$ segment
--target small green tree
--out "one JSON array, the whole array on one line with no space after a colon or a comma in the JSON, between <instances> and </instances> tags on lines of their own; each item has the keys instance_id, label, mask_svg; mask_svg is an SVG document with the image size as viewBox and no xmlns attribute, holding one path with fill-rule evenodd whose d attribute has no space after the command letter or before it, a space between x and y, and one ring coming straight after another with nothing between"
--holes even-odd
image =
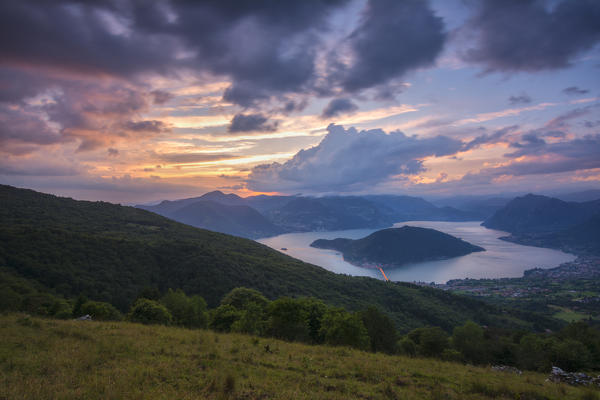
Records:
<instances>
[{"instance_id":1,"label":"small green tree","mask_svg":"<svg viewBox=\"0 0 600 400\"><path fill-rule=\"evenodd\" d=\"M206 309L206 302L199 296L188 297L181 289L173 290L169 289L167 293L159 300L169 311L172 315L174 324L187 327L199 327L201 328L206 327L207 320Z\"/></svg>"},{"instance_id":2,"label":"small green tree","mask_svg":"<svg viewBox=\"0 0 600 400\"><path fill-rule=\"evenodd\" d=\"M222 332L227 332L231 331L233 324L237 321L242 318L243 310L239 310L231 305L222 305L215 309L210 312L209 321L209 325L211 329Z\"/></svg>"},{"instance_id":3,"label":"small green tree","mask_svg":"<svg viewBox=\"0 0 600 400\"><path fill-rule=\"evenodd\" d=\"M396 329L393 322L387 315L383 313L374 306L370 306L361 313L362 320L367 330L370 339L371 351L376 352L384 352L390 354L397 352L397 348L396 346L398 337Z\"/></svg>"},{"instance_id":4,"label":"small green tree","mask_svg":"<svg viewBox=\"0 0 600 400\"><path fill-rule=\"evenodd\" d=\"M88 314L95 320L122 320L122 315L112 304L104 302L86 301L80 308L82 315Z\"/></svg>"},{"instance_id":5,"label":"small green tree","mask_svg":"<svg viewBox=\"0 0 600 400\"><path fill-rule=\"evenodd\" d=\"M237 312L239 316L231 325L231 331L245 333L255 335L264 335L266 331L267 322L265 319L265 312L258 304L251 302L246 305L244 310L238 310Z\"/></svg>"},{"instance_id":6,"label":"small green tree","mask_svg":"<svg viewBox=\"0 0 600 400\"><path fill-rule=\"evenodd\" d=\"M400 340L398 344L398 348L401 354L411 357L414 357L417 353L417 346L413 340L411 340L407 335Z\"/></svg>"},{"instance_id":7,"label":"small green tree","mask_svg":"<svg viewBox=\"0 0 600 400\"><path fill-rule=\"evenodd\" d=\"M268 308L269 325L268 332L274 337L290 341L301 341L308 342L310 339L310 328L308 322L308 310L305 309L302 302L292 298L283 297L272 302Z\"/></svg>"},{"instance_id":8,"label":"small green tree","mask_svg":"<svg viewBox=\"0 0 600 400\"><path fill-rule=\"evenodd\" d=\"M464 359L469 362L479 364L484 363L488 361L488 354L484 336L484 332L482 328L472 321L468 321L462 327L455 327L453 331L452 342L454 348L461 353Z\"/></svg>"},{"instance_id":9,"label":"small green tree","mask_svg":"<svg viewBox=\"0 0 600 400\"><path fill-rule=\"evenodd\" d=\"M417 350L418 354L428 357L440 357L445 349L448 348L448 336L440 327L425 327L423 328L418 328L410 332L408 336L417 346Z\"/></svg>"},{"instance_id":10,"label":"small green tree","mask_svg":"<svg viewBox=\"0 0 600 400\"><path fill-rule=\"evenodd\" d=\"M240 310L244 309L248 303L254 303L265 310L269 302L260 292L256 290L243 287L239 287L232 290L222 298L221 305L230 305Z\"/></svg>"},{"instance_id":11,"label":"small green tree","mask_svg":"<svg viewBox=\"0 0 600 400\"><path fill-rule=\"evenodd\" d=\"M172 321L172 316L165 306L156 301L142 298L135 302L127 316L127 319L133 322L139 322L145 324L160 324L169 325Z\"/></svg>"},{"instance_id":12,"label":"small green tree","mask_svg":"<svg viewBox=\"0 0 600 400\"><path fill-rule=\"evenodd\" d=\"M325 343L332 345L339 345L348 346L364 350L367 350L370 346L368 333L359 314L351 314L340 308L331 308L324 314L321 326L321 333L324 337Z\"/></svg>"}]
</instances>

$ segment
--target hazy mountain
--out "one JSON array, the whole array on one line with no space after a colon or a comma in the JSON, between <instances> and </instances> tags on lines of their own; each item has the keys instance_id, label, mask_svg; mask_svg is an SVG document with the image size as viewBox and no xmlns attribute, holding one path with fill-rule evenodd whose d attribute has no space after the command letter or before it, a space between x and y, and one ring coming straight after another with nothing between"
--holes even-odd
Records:
<instances>
[{"instance_id":1,"label":"hazy mountain","mask_svg":"<svg viewBox=\"0 0 600 400\"><path fill-rule=\"evenodd\" d=\"M554 198L537 195L529 194L514 199L483 222L485 227L506 231L514 234L531 233L552 233L567 229L583 222L600 211L600 200L580 203L574 202L567 202Z\"/></svg>"},{"instance_id":2,"label":"hazy mountain","mask_svg":"<svg viewBox=\"0 0 600 400\"><path fill-rule=\"evenodd\" d=\"M560 199L564 201L570 201L583 202L596 200L600 200L600 189L592 189L588 190L576 192L561 194L556 195L555 197Z\"/></svg>"},{"instance_id":3,"label":"hazy mountain","mask_svg":"<svg viewBox=\"0 0 600 400\"><path fill-rule=\"evenodd\" d=\"M234 194L225 194L220 191L213 191L198 197L172 201L164 201L154 206L137 205L137 207L165 216L179 222L214 231L253 239L281 234L284 230L274 225L256 210L246 205L246 200Z\"/></svg>"},{"instance_id":4,"label":"hazy mountain","mask_svg":"<svg viewBox=\"0 0 600 400\"><path fill-rule=\"evenodd\" d=\"M266 212L269 219L275 224L291 231L325 231L364 228L374 228L392 225L394 221L375 204L359 197L329 197L319 198L297 197L280 208Z\"/></svg>"},{"instance_id":5,"label":"hazy mountain","mask_svg":"<svg viewBox=\"0 0 600 400\"><path fill-rule=\"evenodd\" d=\"M331 249L342 252L345 260L356 265L369 266L380 266L393 267L408 263L444 259L465 255L477 251L485 251L482 247L476 246L448 234L432 229L407 226L399 228L392 228L381 230L361 239L356 240L340 238L332 240L319 239L311 243L312 247Z\"/></svg>"},{"instance_id":6,"label":"hazy mountain","mask_svg":"<svg viewBox=\"0 0 600 400\"><path fill-rule=\"evenodd\" d=\"M446 198L435 201L432 203L440 207L451 207L468 213L474 216L479 220L484 220L493 215L497 211L505 206L512 198L498 197L476 196L456 196L454 197Z\"/></svg>"},{"instance_id":7,"label":"hazy mountain","mask_svg":"<svg viewBox=\"0 0 600 400\"><path fill-rule=\"evenodd\" d=\"M274 225L257 211L250 207L245 205L226 205L214 201L200 200L178 209L167 216L176 221L196 227L247 238L256 238L272 236L284 233L284 230Z\"/></svg>"},{"instance_id":8,"label":"hazy mountain","mask_svg":"<svg viewBox=\"0 0 600 400\"><path fill-rule=\"evenodd\" d=\"M156 287L163 293L169 288L182 288L186 293L202 295L211 307L216 306L222 297L233 288L244 286L259 290L271 299L286 296L313 296L335 305L357 310L374 304L388 313L402 331L425 325L434 325L449 330L469 319L494 326L532 327L532 323L519 318L519 311L504 311L476 300L453 295L440 290L399 283L390 284L372 278L338 275L292 258L253 241L191 227L140 209L101 202L77 201L13 187L0 185L0 273L34 283L38 288L72 298L84 294L93 300L108 301L124 311L144 287Z\"/></svg>"}]
</instances>

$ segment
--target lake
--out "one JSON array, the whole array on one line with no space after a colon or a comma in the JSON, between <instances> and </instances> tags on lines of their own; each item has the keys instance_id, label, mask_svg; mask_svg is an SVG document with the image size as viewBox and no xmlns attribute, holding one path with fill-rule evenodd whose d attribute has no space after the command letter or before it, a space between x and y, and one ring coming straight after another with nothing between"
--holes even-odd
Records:
<instances>
[{"instance_id":1,"label":"lake","mask_svg":"<svg viewBox=\"0 0 600 400\"><path fill-rule=\"evenodd\" d=\"M533 268L552 268L575 259L574 255L557 250L520 245L500 240L499 237L508 236L506 232L488 229L475 222L409 221L395 224L394 228L406 225L435 229L460 238L473 244L483 247L487 251L474 253L450 259L409 264L396 268L384 270L389 280L411 282L429 282L444 283L450 279L481 278L521 277L524 271ZM317 265L336 273L361 276L368 276L383 279L379 270L358 267L344 261L342 256L338 251L312 248L308 245L318 238L328 239L341 238L359 239L377 231L372 229L357 229L340 231L293 233L257 240L265 245L306 262Z\"/></svg>"}]
</instances>

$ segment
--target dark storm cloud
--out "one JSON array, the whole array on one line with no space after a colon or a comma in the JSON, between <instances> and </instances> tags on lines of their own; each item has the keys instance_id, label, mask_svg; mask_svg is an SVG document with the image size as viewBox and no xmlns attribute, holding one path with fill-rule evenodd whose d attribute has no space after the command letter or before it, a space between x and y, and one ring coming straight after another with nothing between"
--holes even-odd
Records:
<instances>
[{"instance_id":1,"label":"dark storm cloud","mask_svg":"<svg viewBox=\"0 0 600 400\"><path fill-rule=\"evenodd\" d=\"M523 94L514 96L510 96L508 100L510 105L528 104L532 102L532 100L530 96L524 93Z\"/></svg>"},{"instance_id":2,"label":"dark storm cloud","mask_svg":"<svg viewBox=\"0 0 600 400\"><path fill-rule=\"evenodd\" d=\"M335 0L284 2L268 0L247 2L229 1L170 1L144 2L131 0L86 2L30 0L0 3L0 55L5 64L52 67L85 74L118 76L131 78L147 72L162 74L174 73L177 69L186 68L231 77L232 85L227 92L227 99L238 104L248 105L259 99L287 92L301 91L314 77L314 56L318 42L312 35L323 29L330 14L348 0ZM160 95L154 99L159 103L166 99Z\"/></svg>"},{"instance_id":3,"label":"dark storm cloud","mask_svg":"<svg viewBox=\"0 0 600 400\"><path fill-rule=\"evenodd\" d=\"M570 95L583 95L589 93L589 90L583 89L578 88L580 87L574 86L573 86L565 88L562 92L565 94Z\"/></svg>"},{"instance_id":4,"label":"dark storm cloud","mask_svg":"<svg viewBox=\"0 0 600 400\"><path fill-rule=\"evenodd\" d=\"M228 128L228 132L232 133L261 131L259 132L274 132L277 128L277 123L268 123L268 118L261 114L256 114L236 114L233 118Z\"/></svg>"},{"instance_id":5,"label":"dark storm cloud","mask_svg":"<svg viewBox=\"0 0 600 400\"><path fill-rule=\"evenodd\" d=\"M370 0L368 4L360 24L351 34L348 39L354 58L352 64L338 72L342 87L347 91L351 92L383 84L395 78L399 78L409 71L421 67L432 65L443 47L446 37L442 19L435 15L426 1L416 0Z\"/></svg>"},{"instance_id":6,"label":"dark storm cloud","mask_svg":"<svg viewBox=\"0 0 600 400\"><path fill-rule=\"evenodd\" d=\"M349 113L356 111L359 107L350 100L351 99L345 98L339 98L331 100L324 110L321 116L323 118L329 118L337 116L340 114Z\"/></svg>"},{"instance_id":7,"label":"dark storm cloud","mask_svg":"<svg viewBox=\"0 0 600 400\"><path fill-rule=\"evenodd\" d=\"M380 129L359 131L354 128L345 129L332 123L328 128L328 133L318 146L299 151L294 157L282 164L276 163L261 165L253 168L247 182L250 189L260 191L299 191L318 192L343 191L358 187L368 187L400 174L411 175L424 171L422 159L426 157L451 155L459 151L463 145L461 141L442 136L421 139L415 136L407 136L399 130L387 133Z\"/></svg>"},{"instance_id":8,"label":"dark storm cloud","mask_svg":"<svg viewBox=\"0 0 600 400\"><path fill-rule=\"evenodd\" d=\"M479 2L472 2L477 9L476 14L466 26L478 36L478 45L465 53L464 58L469 61L483 64L488 71L536 71L569 67L575 56L590 49L600 41L600 3L596 0L561 0L553 8L549 2L534 0L487 0Z\"/></svg>"}]
</instances>

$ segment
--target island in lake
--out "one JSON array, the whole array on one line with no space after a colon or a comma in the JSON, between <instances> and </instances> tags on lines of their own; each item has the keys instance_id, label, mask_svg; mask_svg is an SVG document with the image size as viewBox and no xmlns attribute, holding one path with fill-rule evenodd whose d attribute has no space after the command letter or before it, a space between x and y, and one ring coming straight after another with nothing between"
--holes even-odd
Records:
<instances>
[{"instance_id":1,"label":"island in lake","mask_svg":"<svg viewBox=\"0 0 600 400\"><path fill-rule=\"evenodd\" d=\"M355 265L365 267L396 267L404 264L445 259L461 256L480 251L486 251L482 247L474 245L451 235L432 229L408 226L404 226L400 228L391 228L380 230L360 239L355 240L344 238L337 238L332 240L320 239L316 240L310 244L311 247L336 250L342 253L344 260Z\"/></svg>"}]
</instances>

